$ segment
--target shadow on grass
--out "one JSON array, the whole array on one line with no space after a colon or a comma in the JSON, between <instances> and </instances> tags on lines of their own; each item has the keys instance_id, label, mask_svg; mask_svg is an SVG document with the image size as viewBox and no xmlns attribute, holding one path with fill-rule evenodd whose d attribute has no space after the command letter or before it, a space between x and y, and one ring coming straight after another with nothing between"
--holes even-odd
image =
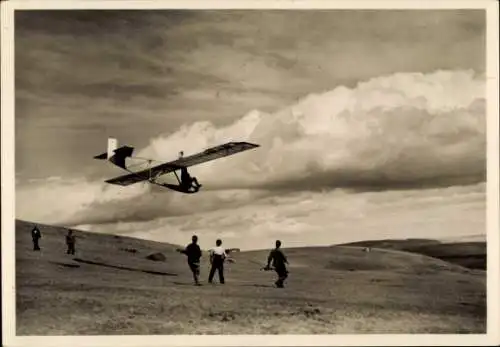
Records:
<instances>
[{"instance_id":1,"label":"shadow on grass","mask_svg":"<svg viewBox=\"0 0 500 347\"><path fill-rule=\"evenodd\" d=\"M270 288L274 288L276 287L272 285L258 284L240 284L240 286L255 287Z\"/></svg>"},{"instance_id":2,"label":"shadow on grass","mask_svg":"<svg viewBox=\"0 0 500 347\"><path fill-rule=\"evenodd\" d=\"M140 272L157 275L166 276L177 276L177 274L157 271L149 270L136 269L123 266L115 265L108 264L100 262L85 260L79 258L75 258L72 260L79 262L94 265L112 268L131 271Z\"/></svg>"},{"instance_id":3,"label":"shadow on grass","mask_svg":"<svg viewBox=\"0 0 500 347\"><path fill-rule=\"evenodd\" d=\"M192 282L188 283L184 282L171 282L175 285L188 286L194 286L194 283Z\"/></svg>"},{"instance_id":4,"label":"shadow on grass","mask_svg":"<svg viewBox=\"0 0 500 347\"><path fill-rule=\"evenodd\" d=\"M222 285L219 283L215 283L211 284L209 283L204 284L200 283L200 286L204 286L203 285L211 287L217 287L221 286L226 287L237 286L256 287L271 288L275 288L275 287L271 285L257 284L236 284L234 283L230 284L226 284L228 283ZM194 282L170 282L175 285L188 286L194 286Z\"/></svg>"},{"instance_id":5,"label":"shadow on grass","mask_svg":"<svg viewBox=\"0 0 500 347\"><path fill-rule=\"evenodd\" d=\"M64 263L60 262L50 261L50 263L58 265L65 267L74 268L80 268L80 265L76 264Z\"/></svg>"}]
</instances>

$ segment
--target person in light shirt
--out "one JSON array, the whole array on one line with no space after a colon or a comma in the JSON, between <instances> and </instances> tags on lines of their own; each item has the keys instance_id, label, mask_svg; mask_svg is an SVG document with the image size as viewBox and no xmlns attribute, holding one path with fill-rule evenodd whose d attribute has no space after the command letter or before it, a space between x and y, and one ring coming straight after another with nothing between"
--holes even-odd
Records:
<instances>
[{"instance_id":1,"label":"person in light shirt","mask_svg":"<svg viewBox=\"0 0 500 347\"><path fill-rule=\"evenodd\" d=\"M227 256L226 250L222 246L222 242L219 238L216 241L216 246L210 250L210 254L211 270L210 270L208 282L212 283L216 271L218 272L220 284L225 284L224 275L224 261L226 260Z\"/></svg>"}]
</instances>

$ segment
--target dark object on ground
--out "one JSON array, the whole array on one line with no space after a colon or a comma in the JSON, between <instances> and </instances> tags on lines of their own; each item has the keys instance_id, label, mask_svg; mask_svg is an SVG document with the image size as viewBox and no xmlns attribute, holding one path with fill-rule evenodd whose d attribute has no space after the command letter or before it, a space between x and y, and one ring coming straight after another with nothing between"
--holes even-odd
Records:
<instances>
[{"instance_id":1,"label":"dark object on ground","mask_svg":"<svg viewBox=\"0 0 500 347\"><path fill-rule=\"evenodd\" d=\"M146 259L154 261L166 261L166 258L164 254L160 253L154 253L147 256Z\"/></svg>"},{"instance_id":2,"label":"dark object on ground","mask_svg":"<svg viewBox=\"0 0 500 347\"><path fill-rule=\"evenodd\" d=\"M133 254L138 253L138 250L134 248L122 248L120 249L126 252L133 253L135 253Z\"/></svg>"}]
</instances>

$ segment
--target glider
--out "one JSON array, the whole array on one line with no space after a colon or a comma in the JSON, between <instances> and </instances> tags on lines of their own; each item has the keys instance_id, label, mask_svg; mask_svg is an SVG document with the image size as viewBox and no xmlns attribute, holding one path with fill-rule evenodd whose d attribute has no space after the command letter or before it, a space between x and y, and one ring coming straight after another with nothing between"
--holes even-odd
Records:
<instances>
[{"instance_id":1,"label":"glider","mask_svg":"<svg viewBox=\"0 0 500 347\"><path fill-rule=\"evenodd\" d=\"M131 166L126 163L127 158L147 160L150 165L153 160L142 158L132 156L135 147L125 146L118 147L118 141L114 138L108 138L108 146L107 151L94 157L93 159L106 160L123 169L130 173L104 181L107 183L124 186L146 181L179 192L188 194L198 192L201 187L196 178L190 176L187 169L188 167L200 164L248 150L259 147L259 145L246 142L229 142L224 144L209 148L201 152L185 157L182 156L178 159L160 164L155 166L150 166L144 169L135 172L131 170ZM161 176L173 172L179 184L158 183L157 179ZM176 173L179 169L181 177Z\"/></svg>"}]
</instances>

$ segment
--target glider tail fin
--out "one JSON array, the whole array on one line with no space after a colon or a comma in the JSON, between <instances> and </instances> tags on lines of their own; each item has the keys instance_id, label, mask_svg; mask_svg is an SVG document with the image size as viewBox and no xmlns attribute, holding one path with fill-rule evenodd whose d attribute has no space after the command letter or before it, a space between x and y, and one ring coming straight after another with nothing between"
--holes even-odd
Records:
<instances>
[{"instance_id":1,"label":"glider tail fin","mask_svg":"<svg viewBox=\"0 0 500 347\"><path fill-rule=\"evenodd\" d=\"M96 159L107 160L120 167L126 169L125 161L127 157L131 157L134 150L134 147L124 146L118 147L118 142L116 138L108 138L108 142L107 151L94 157Z\"/></svg>"},{"instance_id":2,"label":"glider tail fin","mask_svg":"<svg viewBox=\"0 0 500 347\"><path fill-rule=\"evenodd\" d=\"M114 153L118 148L118 140L115 138L108 138L107 149L107 159L113 158L112 157L116 154Z\"/></svg>"}]
</instances>

